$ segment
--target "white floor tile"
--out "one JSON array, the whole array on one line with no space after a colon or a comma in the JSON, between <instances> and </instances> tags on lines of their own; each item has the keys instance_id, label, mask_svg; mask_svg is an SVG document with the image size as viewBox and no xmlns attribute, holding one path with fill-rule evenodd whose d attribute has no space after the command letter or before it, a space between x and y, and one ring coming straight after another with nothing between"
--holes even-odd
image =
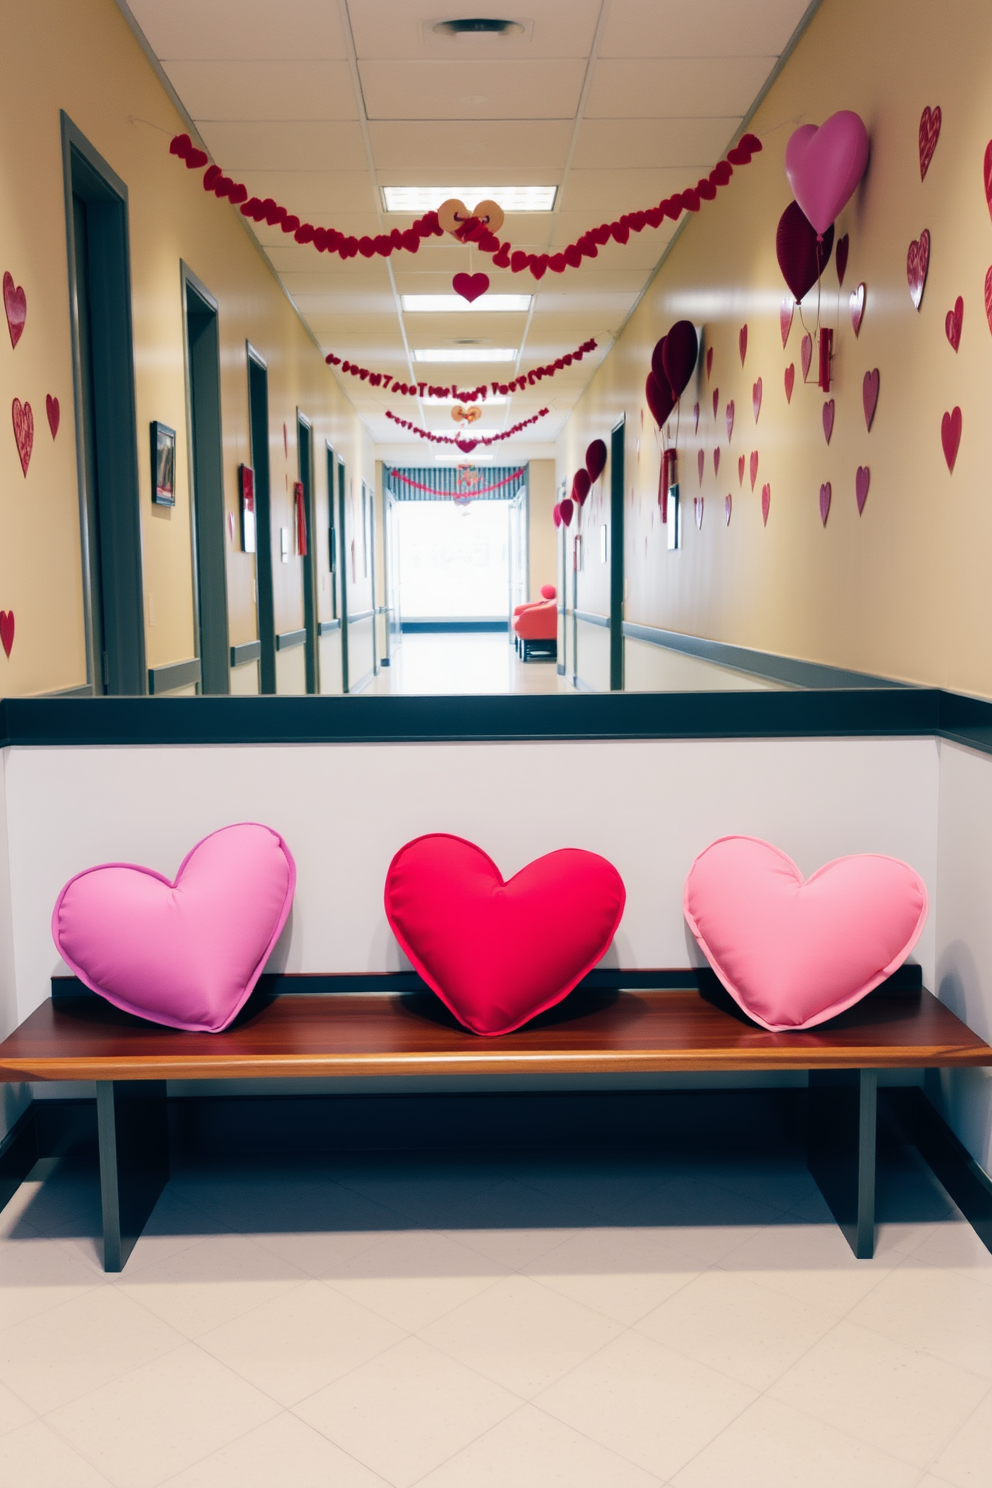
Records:
<instances>
[{"instance_id":1,"label":"white floor tile","mask_svg":"<svg viewBox=\"0 0 992 1488\"><path fill-rule=\"evenodd\" d=\"M931 1465L932 1471L937 1477L957 1488L986 1488L992 1472L992 1391L985 1396L976 1409Z\"/></svg>"},{"instance_id":2,"label":"white floor tile","mask_svg":"<svg viewBox=\"0 0 992 1488\"><path fill-rule=\"evenodd\" d=\"M681 1290L700 1270L680 1251L674 1251L669 1243L670 1231L633 1227L608 1227L579 1230L534 1262L529 1273L545 1285L629 1327L670 1296Z\"/></svg>"},{"instance_id":3,"label":"white floor tile","mask_svg":"<svg viewBox=\"0 0 992 1488\"><path fill-rule=\"evenodd\" d=\"M129 1297L179 1331L185 1338L193 1338L284 1292L309 1278L289 1261L244 1236L233 1234L201 1238L196 1244L159 1260L153 1259L124 1270L114 1289Z\"/></svg>"},{"instance_id":4,"label":"white floor tile","mask_svg":"<svg viewBox=\"0 0 992 1488\"><path fill-rule=\"evenodd\" d=\"M992 1288L952 1270L914 1264L918 1251L893 1271L847 1314L849 1321L964 1368L992 1380Z\"/></svg>"},{"instance_id":5,"label":"white floor tile","mask_svg":"<svg viewBox=\"0 0 992 1488\"><path fill-rule=\"evenodd\" d=\"M83 1260L75 1256L58 1240L39 1236L0 1242L0 1329L34 1316L103 1284L104 1277Z\"/></svg>"},{"instance_id":6,"label":"white floor tile","mask_svg":"<svg viewBox=\"0 0 992 1488\"><path fill-rule=\"evenodd\" d=\"M601 1314L526 1277L514 1276L501 1280L420 1332L424 1340L522 1397L529 1399L620 1334L621 1326Z\"/></svg>"},{"instance_id":7,"label":"white floor tile","mask_svg":"<svg viewBox=\"0 0 992 1488\"><path fill-rule=\"evenodd\" d=\"M293 1414L284 1412L168 1480L161 1488L282 1488L384 1488L384 1480L359 1463Z\"/></svg>"},{"instance_id":8,"label":"white floor tile","mask_svg":"<svg viewBox=\"0 0 992 1488\"><path fill-rule=\"evenodd\" d=\"M279 1413L277 1404L190 1342L177 1350L51 1413L47 1420L69 1444L121 1488L152 1488Z\"/></svg>"},{"instance_id":9,"label":"white floor tile","mask_svg":"<svg viewBox=\"0 0 992 1488\"><path fill-rule=\"evenodd\" d=\"M534 1399L535 1405L666 1482L756 1398L754 1390L668 1349L635 1331L626 1332Z\"/></svg>"},{"instance_id":10,"label":"white floor tile","mask_svg":"<svg viewBox=\"0 0 992 1488\"><path fill-rule=\"evenodd\" d=\"M911 1251L911 1263L936 1266L961 1272L972 1279L992 1286L992 1255L970 1224L963 1220L930 1227L924 1240Z\"/></svg>"},{"instance_id":11,"label":"white floor tile","mask_svg":"<svg viewBox=\"0 0 992 1488\"><path fill-rule=\"evenodd\" d=\"M759 1229L718 1261L719 1268L735 1276L743 1276L808 1304L825 1309L839 1318L870 1293L903 1257L890 1254L887 1259L857 1260L838 1226L832 1223L776 1226Z\"/></svg>"},{"instance_id":12,"label":"white floor tile","mask_svg":"<svg viewBox=\"0 0 992 1488\"><path fill-rule=\"evenodd\" d=\"M406 1337L400 1328L323 1283L310 1280L199 1336L199 1346L285 1406L294 1405Z\"/></svg>"},{"instance_id":13,"label":"white floor tile","mask_svg":"<svg viewBox=\"0 0 992 1488\"><path fill-rule=\"evenodd\" d=\"M337 1274L327 1281L338 1291L411 1333L420 1330L478 1293L488 1289L505 1274L505 1269L448 1237L435 1232L403 1231L387 1236L340 1267Z\"/></svg>"},{"instance_id":14,"label":"white floor tile","mask_svg":"<svg viewBox=\"0 0 992 1488\"><path fill-rule=\"evenodd\" d=\"M410 1338L295 1407L295 1413L396 1488L408 1488L518 1407L520 1399L418 1339Z\"/></svg>"},{"instance_id":15,"label":"white floor tile","mask_svg":"<svg viewBox=\"0 0 992 1488\"><path fill-rule=\"evenodd\" d=\"M572 1228L541 1227L537 1228L512 1227L491 1229L481 1228L463 1229L449 1232L451 1238L497 1263L500 1269L527 1272L540 1260L570 1236L585 1232Z\"/></svg>"},{"instance_id":16,"label":"white floor tile","mask_svg":"<svg viewBox=\"0 0 992 1488\"><path fill-rule=\"evenodd\" d=\"M35 1412L17 1395L5 1385L0 1384L0 1437L26 1424L35 1418ZM0 1449L0 1460L2 1460L2 1449Z\"/></svg>"},{"instance_id":17,"label":"white floor tile","mask_svg":"<svg viewBox=\"0 0 992 1488\"><path fill-rule=\"evenodd\" d=\"M3 1481L12 1488L118 1488L43 1421L37 1420L5 1436L0 1443L0 1464L3 1470Z\"/></svg>"}]
</instances>

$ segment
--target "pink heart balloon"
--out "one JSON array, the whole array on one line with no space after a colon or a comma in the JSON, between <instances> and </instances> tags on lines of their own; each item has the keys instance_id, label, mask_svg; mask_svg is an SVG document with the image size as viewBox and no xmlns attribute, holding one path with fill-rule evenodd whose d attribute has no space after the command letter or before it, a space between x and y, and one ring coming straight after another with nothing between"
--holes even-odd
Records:
<instances>
[{"instance_id":1,"label":"pink heart balloon","mask_svg":"<svg viewBox=\"0 0 992 1488\"><path fill-rule=\"evenodd\" d=\"M819 234L824 234L850 199L862 178L868 163L869 141L867 130L860 116L849 110L841 110L828 118L822 126L805 125L793 132L786 147L785 171L794 195L807 218Z\"/></svg>"}]
</instances>

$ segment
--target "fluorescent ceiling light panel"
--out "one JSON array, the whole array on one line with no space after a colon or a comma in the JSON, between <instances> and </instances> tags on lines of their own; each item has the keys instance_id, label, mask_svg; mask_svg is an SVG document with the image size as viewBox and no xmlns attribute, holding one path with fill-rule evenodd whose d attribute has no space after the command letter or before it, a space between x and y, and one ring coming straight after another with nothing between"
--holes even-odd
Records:
<instances>
[{"instance_id":1,"label":"fluorescent ceiling light panel","mask_svg":"<svg viewBox=\"0 0 992 1488\"><path fill-rule=\"evenodd\" d=\"M509 348L434 348L413 350L413 361L420 363L514 363L518 356L518 350Z\"/></svg>"},{"instance_id":2,"label":"fluorescent ceiling light panel","mask_svg":"<svg viewBox=\"0 0 992 1488\"><path fill-rule=\"evenodd\" d=\"M465 312L470 310L474 313L485 312L500 312L525 313L529 310L532 297L528 295L490 294L470 304L462 296L455 294L406 294L401 296L402 310L406 313L434 313Z\"/></svg>"},{"instance_id":3,"label":"fluorescent ceiling light panel","mask_svg":"<svg viewBox=\"0 0 992 1488\"><path fill-rule=\"evenodd\" d=\"M553 186L504 186L432 187L384 186L381 191L386 212L419 213L437 210L446 200L456 199L462 201L471 210L480 202L488 200L497 202L504 212L549 212L553 210L558 187Z\"/></svg>"}]
</instances>

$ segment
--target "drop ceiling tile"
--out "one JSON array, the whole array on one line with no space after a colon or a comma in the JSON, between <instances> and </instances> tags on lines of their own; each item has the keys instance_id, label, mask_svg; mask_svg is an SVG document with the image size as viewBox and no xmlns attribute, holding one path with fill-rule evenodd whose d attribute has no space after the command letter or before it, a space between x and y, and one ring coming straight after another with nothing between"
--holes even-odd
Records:
<instances>
[{"instance_id":1,"label":"drop ceiling tile","mask_svg":"<svg viewBox=\"0 0 992 1488\"><path fill-rule=\"evenodd\" d=\"M280 0L277 6L269 0L129 0L129 7L156 55L161 59L227 59L344 58L347 54L336 8L325 0Z\"/></svg>"},{"instance_id":2,"label":"drop ceiling tile","mask_svg":"<svg viewBox=\"0 0 992 1488\"><path fill-rule=\"evenodd\" d=\"M375 190L367 170L344 171L245 171L241 177L250 194L264 199L270 196L304 219L335 222L345 214L363 214L371 216L377 213L378 203ZM252 224L260 237L266 233L281 235L281 228L268 228L266 223Z\"/></svg>"},{"instance_id":3,"label":"drop ceiling tile","mask_svg":"<svg viewBox=\"0 0 992 1488\"><path fill-rule=\"evenodd\" d=\"M487 176L496 184L554 184L564 166L573 127L571 118L555 120L537 119L522 121L502 118L497 125L473 120L462 120L455 129L447 120L370 121L369 130L376 166L384 183L430 185L455 180L455 176L471 175L474 179L464 184L484 184Z\"/></svg>"},{"instance_id":4,"label":"drop ceiling tile","mask_svg":"<svg viewBox=\"0 0 992 1488\"><path fill-rule=\"evenodd\" d=\"M808 0L763 0L759 3L741 4L739 0L694 0L690 6L682 0L613 0L599 48L600 58L680 57L778 55L785 47L807 9Z\"/></svg>"},{"instance_id":5,"label":"drop ceiling tile","mask_svg":"<svg viewBox=\"0 0 992 1488\"><path fill-rule=\"evenodd\" d=\"M687 171L687 184L709 170L724 153L740 123L741 115L707 118L615 119L584 119L571 166L580 169L611 169L621 165L624 169L677 168Z\"/></svg>"},{"instance_id":6,"label":"drop ceiling tile","mask_svg":"<svg viewBox=\"0 0 992 1488\"><path fill-rule=\"evenodd\" d=\"M569 174L561 194L561 215L586 212L590 227L597 221L610 220L625 212L647 209L664 198L695 184L697 177L683 169L667 169L645 170L620 168L611 170L593 169L573 170ZM644 232L660 231L645 227Z\"/></svg>"},{"instance_id":7,"label":"drop ceiling tile","mask_svg":"<svg viewBox=\"0 0 992 1488\"><path fill-rule=\"evenodd\" d=\"M265 250L274 267L288 279L295 274L318 276L319 281L343 289L359 286L383 286L390 282L386 260L376 257L367 260L361 256L343 263L337 256L319 254L311 245L301 245L285 237L281 243Z\"/></svg>"},{"instance_id":8,"label":"drop ceiling tile","mask_svg":"<svg viewBox=\"0 0 992 1488\"><path fill-rule=\"evenodd\" d=\"M426 119L440 120L571 119L576 111L585 71L584 61L574 59L557 61L479 62L470 64L436 61L367 61L359 64L365 104L369 120Z\"/></svg>"},{"instance_id":9,"label":"drop ceiling tile","mask_svg":"<svg viewBox=\"0 0 992 1488\"><path fill-rule=\"evenodd\" d=\"M358 122L196 122L212 158L228 173L236 175L243 171L302 171L326 169L330 164L345 170L358 170L366 167L366 157Z\"/></svg>"},{"instance_id":10,"label":"drop ceiling tile","mask_svg":"<svg viewBox=\"0 0 992 1488\"><path fill-rule=\"evenodd\" d=\"M411 6L408 0L360 0L351 6L351 22L359 58L424 58L481 60L551 58L585 58L591 46L601 6L599 0L529 0L525 8L531 27L523 36L447 36L434 34L432 26L439 14L429 6Z\"/></svg>"},{"instance_id":11,"label":"drop ceiling tile","mask_svg":"<svg viewBox=\"0 0 992 1488\"><path fill-rule=\"evenodd\" d=\"M597 64L585 111L585 118L644 118L733 116L746 113L775 63L774 56L752 57L707 57L602 60Z\"/></svg>"},{"instance_id":12,"label":"drop ceiling tile","mask_svg":"<svg viewBox=\"0 0 992 1488\"><path fill-rule=\"evenodd\" d=\"M357 108L348 64L344 61L320 60L174 60L165 63L167 74L189 113L198 120L333 120L357 118Z\"/></svg>"}]
</instances>

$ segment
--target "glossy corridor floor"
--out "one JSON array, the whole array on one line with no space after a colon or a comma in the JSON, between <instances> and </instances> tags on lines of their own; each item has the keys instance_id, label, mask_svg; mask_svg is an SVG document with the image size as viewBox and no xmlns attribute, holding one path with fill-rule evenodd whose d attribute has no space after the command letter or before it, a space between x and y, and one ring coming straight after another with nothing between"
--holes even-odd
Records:
<instances>
[{"instance_id":1,"label":"glossy corridor floor","mask_svg":"<svg viewBox=\"0 0 992 1488\"><path fill-rule=\"evenodd\" d=\"M23 1186L0 1219L0 1480L14 1488L275 1488L549 1488L797 1488L985 1488L992 1464L992 1259L913 1154L904 1148L881 1182L878 1258L855 1262L795 1152L679 1162L654 1155L415 1156L187 1168L170 1182L123 1275L105 1277L97 1256L98 1199L94 1172L62 1170Z\"/></svg>"},{"instance_id":2,"label":"glossy corridor floor","mask_svg":"<svg viewBox=\"0 0 992 1488\"><path fill-rule=\"evenodd\" d=\"M414 633L405 635L391 660L391 665L381 671L369 691L378 694L409 694L536 693L575 692L563 676L559 678L555 662L522 662L517 656L505 633Z\"/></svg>"}]
</instances>

